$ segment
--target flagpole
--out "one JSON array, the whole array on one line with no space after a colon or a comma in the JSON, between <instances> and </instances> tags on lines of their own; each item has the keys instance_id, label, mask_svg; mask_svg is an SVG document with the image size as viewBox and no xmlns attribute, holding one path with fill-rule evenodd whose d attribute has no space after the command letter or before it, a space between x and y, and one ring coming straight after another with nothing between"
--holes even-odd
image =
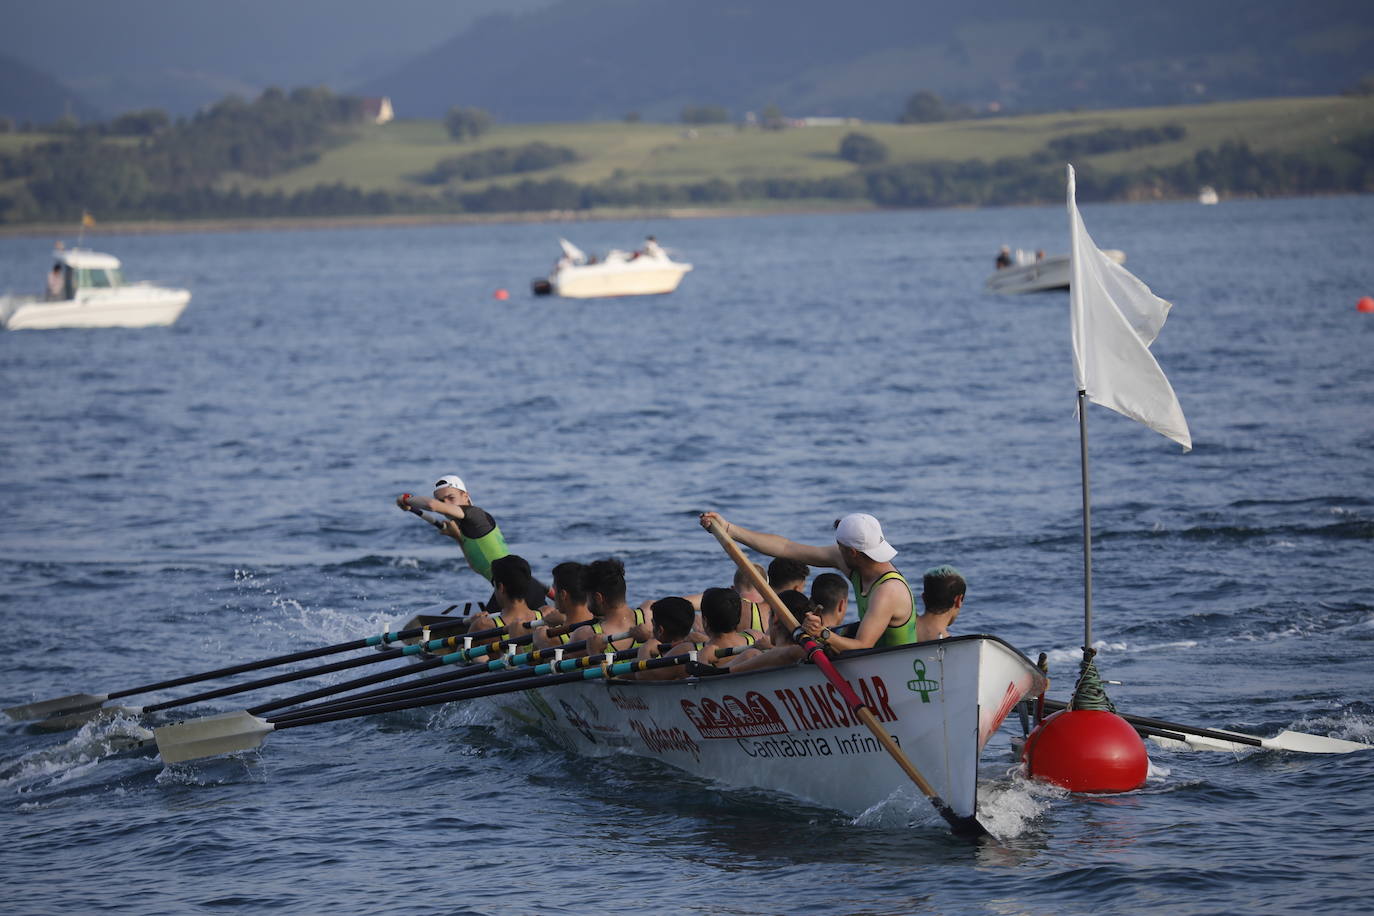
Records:
<instances>
[{"instance_id":1,"label":"flagpole","mask_svg":"<svg viewBox=\"0 0 1374 916\"><path fill-rule=\"evenodd\" d=\"M1087 434L1087 395L1085 390L1078 390L1078 411L1079 415L1083 516L1084 607L1084 647L1085 653L1092 647L1091 619L1092 601L1091 524L1090 493Z\"/></svg>"}]
</instances>

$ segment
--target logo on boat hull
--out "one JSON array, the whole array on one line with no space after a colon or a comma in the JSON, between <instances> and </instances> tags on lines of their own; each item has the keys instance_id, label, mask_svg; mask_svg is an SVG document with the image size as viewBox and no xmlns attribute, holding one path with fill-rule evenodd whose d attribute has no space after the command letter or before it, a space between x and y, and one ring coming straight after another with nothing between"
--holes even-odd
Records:
<instances>
[{"instance_id":1,"label":"logo on boat hull","mask_svg":"<svg viewBox=\"0 0 1374 916\"><path fill-rule=\"evenodd\" d=\"M908 690L919 693L923 703L931 703L930 694L940 688L940 682L926 678L926 669L923 660L919 659L913 660L913 670L916 675L915 679L907 681Z\"/></svg>"},{"instance_id":2,"label":"logo on boat hull","mask_svg":"<svg viewBox=\"0 0 1374 916\"><path fill-rule=\"evenodd\" d=\"M742 700L732 695L724 695L719 702L712 699L703 699L698 703L684 699L681 704L685 714L704 738L745 738L787 733L788 729L774 705L760 693L751 690Z\"/></svg>"}]
</instances>

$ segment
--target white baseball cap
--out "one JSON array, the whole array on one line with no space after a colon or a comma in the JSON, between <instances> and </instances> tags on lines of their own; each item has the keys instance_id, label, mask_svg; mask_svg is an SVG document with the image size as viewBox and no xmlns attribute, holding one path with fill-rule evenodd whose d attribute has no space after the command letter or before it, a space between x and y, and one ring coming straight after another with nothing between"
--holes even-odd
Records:
<instances>
[{"instance_id":1,"label":"white baseball cap","mask_svg":"<svg viewBox=\"0 0 1374 916\"><path fill-rule=\"evenodd\" d=\"M451 474L440 477L434 487L435 491L442 488L451 488L467 492L466 486L461 478L455 474Z\"/></svg>"},{"instance_id":2,"label":"white baseball cap","mask_svg":"<svg viewBox=\"0 0 1374 916\"><path fill-rule=\"evenodd\" d=\"M839 521L835 533L835 539L840 544L857 550L876 562L889 562L897 552L884 538L881 527L877 519L867 514L855 513L846 516Z\"/></svg>"}]
</instances>

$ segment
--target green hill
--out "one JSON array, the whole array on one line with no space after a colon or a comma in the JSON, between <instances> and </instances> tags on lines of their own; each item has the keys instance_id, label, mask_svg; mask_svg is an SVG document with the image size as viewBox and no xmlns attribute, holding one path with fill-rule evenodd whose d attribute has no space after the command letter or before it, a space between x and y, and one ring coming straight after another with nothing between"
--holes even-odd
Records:
<instances>
[{"instance_id":1,"label":"green hill","mask_svg":"<svg viewBox=\"0 0 1374 916\"><path fill-rule=\"evenodd\" d=\"M678 125L615 122L495 126L478 140L455 145L438 121L402 121L359 129L347 143L323 153L316 163L263 181L227 175L221 186L253 191L292 193L336 181L366 190L435 195L520 183L531 176L510 176L427 188L412 178L458 152L515 146L538 141L573 148L582 159L540 173L540 178L559 178L580 184L608 182L630 185L642 182L685 186L717 179L729 182L778 178L810 180L841 177L857 171L837 153L842 138L853 131L870 135L888 147L888 163L979 160L988 163L1005 158L1030 156L1057 139L1115 128L1134 130L1175 123L1187 131L1181 140L1084 157L1078 164L1111 173L1177 165L1228 141L1247 144L1254 152L1298 153L1320 151L1343 139L1374 130L1374 98L1327 97L1262 100L1205 105L1066 113L908 125L874 123L764 130L715 125L691 129Z\"/></svg>"},{"instance_id":2,"label":"green hill","mask_svg":"<svg viewBox=\"0 0 1374 916\"><path fill-rule=\"evenodd\" d=\"M0 134L0 223L68 222L89 209L103 220L406 216L726 208L741 209L978 206L1055 201L1062 196L1064 161L1076 164L1081 200L1187 197L1208 183L1226 197L1374 191L1374 96L1273 99L1174 107L1062 113L915 124L797 122L779 129L723 124L697 126L617 122L494 126L477 138L456 143L439 121L409 120L377 126L361 120L359 101L317 90L296 90L288 95L274 90L251 103L230 99L186 123L129 118L60 135Z\"/></svg>"}]
</instances>

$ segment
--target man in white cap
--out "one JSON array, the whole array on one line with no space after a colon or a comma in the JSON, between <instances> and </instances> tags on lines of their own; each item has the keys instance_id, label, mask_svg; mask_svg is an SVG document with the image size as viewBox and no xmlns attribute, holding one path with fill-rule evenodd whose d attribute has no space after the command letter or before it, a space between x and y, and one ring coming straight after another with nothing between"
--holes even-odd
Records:
<instances>
[{"instance_id":1,"label":"man in white cap","mask_svg":"<svg viewBox=\"0 0 1374 916\"><path fill-rule=\"evenodd\" d=\"M488 581L492 580L491 562L511 553L503 534L493 517L484 510L472 504L466 485L457 474L448 474L437 479L432 499L405 493L396 500L398 507L408 511L428 510L449 519L439 530L457 541L470 568ZM546 603L546 586L533 579L528 600L529 607L537 609Z\"/></svg>"},{"instance_id":2,"label":"man in white cap","mask_svg":"<svg viewBox=\"0 0 1374 916\"><path fill-rule=\"evenodd\" d=\"M860 622L854 637L845 637L831 632L816 615L808 614L801 623L809 635L838 652L880 646L903 645L917 641L917 610L911 587L891 562L897 551L884 538L880 524L873 516L860 513L849 514L835 523L835 544L823 546L813 546L796 543L778 535L753 531L735 526L715 512L706 512L699 517L703 527L708 529L714 520L735 540L765 555L793 559L811 566L834 568L845 574L854 590Z\"/></svg>"}]
</instances>

